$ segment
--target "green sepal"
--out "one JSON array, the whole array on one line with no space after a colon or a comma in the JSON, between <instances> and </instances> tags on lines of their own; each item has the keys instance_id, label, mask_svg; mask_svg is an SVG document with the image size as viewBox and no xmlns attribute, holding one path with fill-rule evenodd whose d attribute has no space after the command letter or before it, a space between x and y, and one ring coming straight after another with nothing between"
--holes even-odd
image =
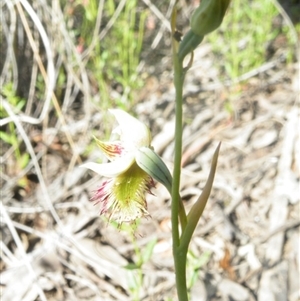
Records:
<instances>
[{"instance_id":1,"label":"green sepal","mask_svg":"<svg viewBox=\"0 0 300 301\"><path fill-rule=\"evenodd\" d=\"M157 181L164 185L171 194L172 188L172 178L171 174L169 170L163 161L158 154L154 152L151 148L147 147L142 147L137 151L136 158L136 162L141 169L142 169L149 175Z\"/></svg>"}]
</instances>

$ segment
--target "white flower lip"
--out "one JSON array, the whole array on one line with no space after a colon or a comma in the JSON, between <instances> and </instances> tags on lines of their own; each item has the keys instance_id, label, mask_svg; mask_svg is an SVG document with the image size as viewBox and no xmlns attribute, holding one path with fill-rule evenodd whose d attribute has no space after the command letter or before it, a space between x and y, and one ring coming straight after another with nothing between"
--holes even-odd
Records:
<instances>
[{"instance_id":1,"label":"white flower lip","mask_svg":"<svg viewBox=\"0 0 300 301\"><path fill-rule=\"evenodd\" d=\"M117 176L126 171L132 165L134 161L134 157L132 155L128 155L108 163L97 164L99 163L89 162L82 165L81 166L92 170L98 174L105 177L112 178Z\"/></svg>"},{"instance_id":2,"label":"white flower lip","mask_svg":"<svg viewBox=\"0 0 300 301\"><path fill-rule=\"evenodd\" d=\"M135 157L137 152L140 148L145 146L149 146L151 142L151 136L150 132L148 128L145 124L141 122L124 111L119 109L110 109L109 111L113 114L117 121L119 125L113 132L118 132L120 136L120 144L124 149L124 153L114 158L111 153L102 148L101 149L111 161L108 163L104 163L100 164L92 162L89 162L82 165L81 166L92 170L100 175L105 177L112 178L117 176L121 174L130 168L135 161ZM116 145L112 141L111 146ZM109 142L105 144L109 146Z\"/></svg>"}]
</instances>

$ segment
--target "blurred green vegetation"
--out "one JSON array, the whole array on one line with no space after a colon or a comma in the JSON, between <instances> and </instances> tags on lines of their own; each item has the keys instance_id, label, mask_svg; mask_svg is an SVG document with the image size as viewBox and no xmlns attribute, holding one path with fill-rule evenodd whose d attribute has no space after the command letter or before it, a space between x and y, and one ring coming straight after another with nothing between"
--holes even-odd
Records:
<instances>
[{"instance_id":1,"label":"blurred green vegetation","mask_svg":"<svg viewBox=\"0 0 300 301\"><path fill-rule=\"evenodd\" d=\"M135 232L138 227L140 220L136 220L135 224L127 224L123 223L121 225L114 221L109 222L117 229L121 230L126 233L127 233L133 246L134 254L133 261L128 263L124 268L128 271L128 280L129 288L131 295L131 301L140 301L140 292L142 291L144 283L144 276L143 271L144 265L148 263L152 256L154 248L157 242L157 238L152 239L141 249L138 243Z\"/></svg>"},{"instance_id":2,"label":"blurred green vegetation","mask_svg":"<svg viewBox=\"0 0 300 301\"><path fill-rule=\"evenodd\" d=\"M22 152L20 146L21 142L18 137L15 125L13 122L9 122L7 128L4 130L0 130L0 140L6 143L10 147L12 148L12 153L14 157L15 165L15 171L17 172L25 168L28 163L30 158L28 152ZM7 100L13 109L15 114L18 114L24 106L26 102L25 100L17 96L16 95L12 83L7 83L9 84L4 85L1 90L2 94ZM1 103L0 108L0 119L8 116ZM1 151L2 153L2 146Z\"/></svg>"},{"instance_id":3,"label":"blurred green vegetation","mask_svg":"<svg viewBox=\"0 0 300 301\"><path fill-rule=\"evenodd\" d=\"M212 49L218 59L217 64L223 79L234 79L264 64L268 59L267 55L268 45L277 37L282 33L286 38L287 54L286 61L291 61L293 53L292 48L295 44L289 28L284 22L283 26L274 23L282 23L276 19L279 15L278 9L271 0L260 0L248 1L236 0L231 3L228 13L225 17L221 27L215 32L208 36L208 41L212 44Z\"/></svg>"},{"instance_id":4,"label":"blurred green vegetation","mask_svg":"<svg viewBox=\"0 0 300 301\"><path fill-rule=\"evenodd\" d=\"M101 103L100 105L102 110L115 106L128 110L135 104L134 92L143 86L143 82L138 75L138 68L143 41L145 19L147 15L147 10L142 10L137 7L138 0L128 0L124 2L124 7L120 10L119 3L113 0L106 0L104 4L102 13L101 30L108 30L106 35L101 39L99 38L89 53L86 65L92 78L92 82L97 83L101 96ZM98 8L99 4L97 0L89 0L83 5L81 1L76 1L72 15L75 19L73 29L73 34L76 38L79 45L82 44L85 49L89 47L94 40L93 32L97 24ZM112 98L110 91L112 86L115 92ZM106 29L106 25L110 25L108 29Z\"/></svg>"}]
</instances>

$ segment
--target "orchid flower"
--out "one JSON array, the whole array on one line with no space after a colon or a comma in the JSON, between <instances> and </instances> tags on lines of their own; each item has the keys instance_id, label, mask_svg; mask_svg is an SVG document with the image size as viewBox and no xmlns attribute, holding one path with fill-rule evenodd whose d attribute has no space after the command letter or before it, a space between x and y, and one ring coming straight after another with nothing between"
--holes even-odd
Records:
<instances>
[{"instance_id":1,"label":"orchid flower","mask_svg":"<svg viewBox=\"0 0 300 301\"><path fill-rule=\"evenodd\" d=\"M145 171L140 167L137 158L140 157L140 149L146 148L150 150L151 134L147 126L124 111L117 109L110 110L116 119L119 125L112 133L117 135L120 139L110 142L104 142L95 138L97 143L101 150L110 162L99 164L92 162L87 163L81 166L92 170L102 176L109 178L103 182L101 186L96 191L91 200L100 205L100 214L108 214L110 219L115 219L118 223L127 222L131 222L140 217L149 216L145 195L146 192L151 193L150 189L154 186L154 179Z\"/></svg>"}]
</instances>

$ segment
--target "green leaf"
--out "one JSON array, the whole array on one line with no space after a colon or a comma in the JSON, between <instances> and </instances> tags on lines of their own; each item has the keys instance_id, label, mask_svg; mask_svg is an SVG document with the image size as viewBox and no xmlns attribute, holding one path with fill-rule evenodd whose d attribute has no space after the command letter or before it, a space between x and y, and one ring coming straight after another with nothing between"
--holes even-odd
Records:
<instances>
[{"instance_id":1,"label":"green leaf","mask_svg":"<svg viewBox=\"0 0 300 301\"><path fill-rule=\"evenodd\" d=\"M178 52L178 57L182 62L185 57L185 56L194 51L197 47L203 40L204 39L204 35L200 36L196 34L191 30L189 30L184 37L180 44Z\"/></svg>"},{"instance_id":2,"label":"green leaf","mask_svg":"<svg viewBox=\"0 0 300 301\"><path fill-rule=\"evenodd\" d=\"M182 234L181 239L181 247L187 249L192 236L200 218L204 210L211 191L212 186L216 170L219 152L221 144L220 142L214 153L212 161L211 166L210 172L206 183L201 194L196 202L191 209L187 217L187 224L185 229Z\"/></svg>"},{"instance_id":3,"label":"green leaf","mask_svg":"<svg viewBox=\"0 0 300 301\"><path fill-rule=\"evenodd\" d=\"M136 161L140 168L142 169L153 178L165 186L170 193L171 193L172 187L172 177L170 172L165 164L158 154L154 152L151 148L147 147L141 147L138 151L136 157Z\"/></svg>"},{"instance_id":4,"label":"green leaf","mask_svg":"<svg viewBox=\"0 0 300 301\"><path fill-rule=\"evenodd\" d=\"M0 139L9 144L13 144L12 141L12 137L11 135L6 133L7 132L0 131Z\"/></svg>"},{"instance_id":5,"label":"green leaf","mask_svg":"<svg viewBox=\"0 0 300 301\"><path fill-rule=\"evenodd\" d=\"M21 169L23 169L28 165L30 158L29 154L28 153L24 153L24 155L23 153L19 159L18 163Z\"/></svg>"}]
</instances>

